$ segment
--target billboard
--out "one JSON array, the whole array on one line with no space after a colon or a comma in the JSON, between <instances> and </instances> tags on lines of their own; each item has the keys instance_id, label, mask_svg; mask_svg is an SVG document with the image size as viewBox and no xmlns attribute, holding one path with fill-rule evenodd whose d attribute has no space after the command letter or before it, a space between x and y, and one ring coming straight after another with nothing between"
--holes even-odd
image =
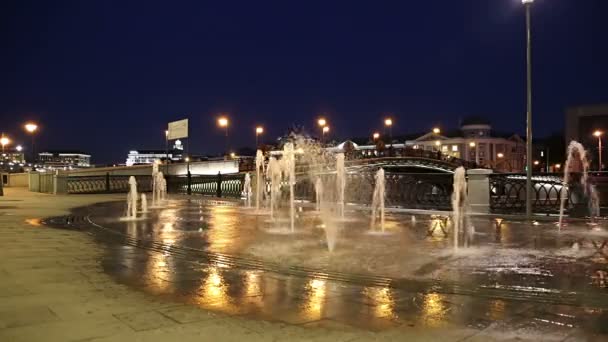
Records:
<instances>
[{"instance_id":1,"label":"billboard","mask_svg":"<svg viewBox=\"0 0 608 342\"><path fill-rule=\"evenodd\" d=\"M173 140L183 138L187 138L188 136L188 119L185 119L177 121L171 122L168 125L168 138L169 140Z\"/></svg>"}]
</instances>

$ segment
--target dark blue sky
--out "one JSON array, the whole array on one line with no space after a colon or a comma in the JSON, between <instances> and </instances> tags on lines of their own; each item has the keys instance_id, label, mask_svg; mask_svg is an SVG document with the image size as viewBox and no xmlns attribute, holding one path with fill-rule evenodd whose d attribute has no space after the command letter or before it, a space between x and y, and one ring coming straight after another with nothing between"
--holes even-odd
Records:
<instances>
[{"instance_id":1,"label":"dark blue sky","mask_svg":"<svg viewBox=\"0 0 608 342\"><path fill-rule=\"evenodd\" d=\"M232 146L254 145L254 124L264 124L269 138L279 135L292 123L313 127L315 116L325 111L335 134L342 136L366 135L380 127L383 112L394 112L395 123L394 134L429 130L432 126L455 127L462 116L485 115L502 131L525 132L525 67L524 12L520 0L336 1L276 1L49 1L5 0L0 5L0 129L21 140L21 124L30 118L41 123L40 146L49 149L78 149L93 153L94 162L122 162L130 148L163 148L166 122L187 117L191 119L191 149L199 153L219 152L223 147L222 133L214 126L218 112L230 113ZM608 0L536 0L533 10L534 58L534 108L536 136L545 135L562 128L565 106L608 101Z\"/></svg>"}]
</instances>

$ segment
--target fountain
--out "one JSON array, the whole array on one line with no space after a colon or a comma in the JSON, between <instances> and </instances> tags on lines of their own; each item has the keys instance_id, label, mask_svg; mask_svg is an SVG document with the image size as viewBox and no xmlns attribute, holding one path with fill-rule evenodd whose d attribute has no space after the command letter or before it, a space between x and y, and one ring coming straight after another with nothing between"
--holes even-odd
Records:
<instances>
[{"instance_id":1,"label":"fountain","mask_svg":"<svg viewBox=\"0 0 608 342\"><path fill-rule=\"evenodd\" d=\"M255 163L256 167L256 198L255 196L256 204L256 211L259 211L260 207L261 192L263 180L262 180L261 176L264 172L264 158L263 153L261 150L257 150L256 155Z\"/></svg>"},{"instance_id":2,"label":"fountain","mask_svg":"<svg viewBox=\"0 0 608 342\"><path fill-rule=\"evenodd\" d=\"M316 211L320 211L321 209L321 202L323 195L323 184L321 179L322 178L317 176L315 183L315 193L316 207Z\"/></svg>"},{"instance_id":3,"label":"fountain","mask_svg":"<svg viewBox=\"0 0 608 342\"><path fill-rule=\"evenodd\" d=\"M143 193L141 195L141 212L145 214L146 213L148 212L147 199L146 195L147 194Z\"/></svg>"},{"instance_id":4,"label":"fountain","mask_svg":"<svg viewBox=\"0 0 608 342\"><path fill-rule=\"evenodd\" d=\"M295 171L295 152L293 143L289 142L284 145L284 151L282 160L283 164L283 171L289 183L290 199L290 227L292 234L295 230L295 210L294 187L296 182Z\"/></svg>"},{"instance_id":5,"label":"fountain","mask_svg":"<svg viewBox=\"0 0 608 342\"><path fill-rule=\"evenodd\" d=\"M128 181L129 187L129 191L127 195L127 209L126 214L124 220L137 220L137 207L138 197L137 188L137 184L136 180L134 176L130 176Z\"/></svg>"},{"instance_id":6,"label":"fountain","mask_svg":"<svg viewBox=\"0 0 608 342\"><path fill-rule=\"evenodd\" d=\"M157 175L159 171L159 165L155 160L152 164L152 206L155 207L157 203L158 186L157 179Z\"/></svg>"},{"instance_id":7,"label":"fountain","mask_svg":"<svg viewBox=\"0 0 608 342\"><path fill-rule=\"evenodd\" d=\"M372 213L370 229L373 231L375 228L376 219L379 211L380 218L380 222L381 230L384 234L385 226L385 171L381 168L376 172L375 181L375 186L372 199Z\"/></svg>"},{"instance_id":8,"label":"fountain","mask_svg":"<svg viewBox=\"0 0 608 342\"><path fill-rule=\"evenodd\" d=\"M270 180L270 218L274 220L274 212L277 208L280 195L281 183L281 167L277 159L272 155L269 160L268 165L266 169L267 176Z\"/></svg>"},{"instance_id":9,"label":"fountain","mask_svg":"<svg viewBox=\"0 0 608 342\"><path fill-rule=\"evenodd\" d=\"M573 163L578 160L580 162L582 171L580 182L584 195L589 195L588 182L588 173L589 163L586 151L582 145L576 141L571 141L567 149L567 158L564 169L564 175L563 179L560 204L559 221L558 226L560 230L562 228L564 211L568 193L575 189L570 187L570 176L575 166ZM593 207L591 209L591 215L599 212L599 202L595 187L591 189L590 203Z\"/></svg>"},{"instance_id":10,"label":"fountain","mask_svg":"<svg viewBox=\"0 0 608 342\"><path fill-rule=\"evenodd\" d=\"M251 197L252 193L251 184L251 178L249 173L246 173L244 180L242 195L245 199L246 206L249 208L251 207Z\"/></svg>"},{"instance_id":11,"label":"fountain","mask_svg":"<svg viewBox=\"0 0 608 342\"><path fill-rule=\"evenodd\" d=\"M467 242L467 238L472 232L468 224L467 210L468 206L467 191L466 170L462 167L458 167L454 172L453 190L452 199L452 224L453 228L452 231L454 242L454 248L458 250L459 236L462 232L464 236L465 245Z\"/></svg>"},{"instance_id":12,"label":"fountain","mask_svg":"<svg viewBox=\"0 0 608 342\"><path fill-rule=\"evenodd\" d=\"M345 214L344 212L345 206L344 199L345 201L345 192L346 178L344 160L344 153L338 153L336 156L336 181L338 200L338 208L340 217L343 219Z\"/></svg>"}]
</instances>

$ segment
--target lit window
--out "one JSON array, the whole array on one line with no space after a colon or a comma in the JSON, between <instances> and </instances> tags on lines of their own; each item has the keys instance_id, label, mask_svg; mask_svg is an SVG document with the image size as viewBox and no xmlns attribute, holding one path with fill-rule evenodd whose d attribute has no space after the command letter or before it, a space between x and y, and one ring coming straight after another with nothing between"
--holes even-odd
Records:
<instances>
[{"instance_id":1,"label":"lit window","mask_svg":"<svg viewBox=\"0 0 608 342\"><path fill-rule=\"evenodd\" d=\"M452 145L452 150L453 152L457 152L458 150L458 145Z\"/></svg>"},{"instance_id":2,"label":"lit window","mask_svg":"<svg viewBox=\"0 0 608 342\"><path fill-rule=\"evenodd\" d=\"M449 151L448 150L448 146L447 145L443 145L442 147L442 151L445 152Z\"/></svg>"}]
</instances>

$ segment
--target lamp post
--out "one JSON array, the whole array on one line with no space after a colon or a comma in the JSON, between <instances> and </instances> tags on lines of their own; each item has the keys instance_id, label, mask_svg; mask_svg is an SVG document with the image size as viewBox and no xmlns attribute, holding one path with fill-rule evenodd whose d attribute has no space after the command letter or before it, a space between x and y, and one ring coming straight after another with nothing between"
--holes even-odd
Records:
<instances>
[{"instance_id":1,"label":"lamp post","mask_svg":"<svg viewBox=\"0 0 608 342\"><path fill-rule=\"evenodd\" d=\"M255 132L256 145L256 149L258 148L259 144L259 135L261 135L264 131L263 127L261 126L257 126Z\"/></svg>"},{"instance_id":2,"label":"lamp post","mask_svg":"<svg viewBox=\"0 0 608 342\"><path fill-rule=\"evenodd\" d=\"M330 131L330 127L328 126L324 126L322 129L322 139L324 142L325 138L325 134L329 132Z\"/></svg>"},{"instance_id":3,"label":"lamp post","mask_svg":"<svg viewBox=\"0 0 608 342\"><path fill-rule=\"evenodd\" d=\"M218 126L225 129L225 152L227 156L229 152L229 145L228 138L229 140L228 131L229 121L227 117L223 116L222 116L218 118L217 123L218 121Z\"/></svg>"},{"instance_id":4,"label":"lamp post","mask_svg":"<svg viewBox=\"0 0 608 342\"><path fill-rule=\"evenodd\" d=\"M327 120L324 118L322 117L317 120L317 123L320 128L322 136L321 141L321 143L324 143L325 128L327 125Z\"/></svg>"},{"instance_id":5,"label":"lamp post","mask_svg":"<svg viewBox=\"0 0 608 342\"><path fill-rule=\"evenodd\" d=\"M165 170L165 174L168 175L169 167L169 131L167 130L165 130L165 136L166 158L165 163L166 167Z\"/></svg>"},{"instance_id":6,"label":"lamp post","mask_svg":"<svg viewBox=\"0 0 608 342\"><path fill-rule=\"evenodd\" d=\"M525 8L526 34L526 45L527 81L527 124L526 137L527 141L526 176L526 216L530 219L532 216L532 83L531 64L532 60L531 49L531 7L534 0L521 0Z\"/></svg>"},{"instance_id":7,"label":"lamp post","mask_svg":"<svg viewBox=\"0 0 608 342\"><path fill-rule=\"evenodd\" d=\"M389 135L390 145L392 149L392 128L393 122L391 118L386 118L384 121L385 127L387 127L389 131Z\"/></svg>"},{"instance_id":8,"label":"lamp post","mask_svg":"<svg viewBox=\"0 0 608 342\"><path fill-rule=\"evenodd\" d=\"M36 124L32 122L29 122L24 125L25 130L32 136L31 148L32 152L32 165L36 164L35 163L35 132L36 132L38 128L37 124Z\"/></svg>"},{"instance_id":9,"label":"lamp post","mask_svg":"<svg viewBox=\"0 0 608 342\"><path fill-rule=\"evenodd\" d=\"M594 137L595 135L598 139L598 171L601 171L602 169L602 142L601 137L603 133L602 131L596 130L594 133Z\"/></svg>"},{"instance_id":10,"label":"lamp post","mask_svg":"<svg viewBox=\"0 0 608 342\"><path fill-rule=\"evenodd\" d=\"M475 142L473 141L469 143L469 147L475 149L475 163L478 168L479 166L479 155L477 147Z\"/></svg>"},{"instance_id":11,"label":"lamp post","mask_svg":"<svg viewBox=\"0 0 608 342\"><path fill-rule=\"evenodd\" d=\"M5 151L5 146L9 144L10 144L10 139L3 134L5 133L3 133L1 138L0 139L0 143L2 147L2 153L6 152Z\"/></svg>"}]
</instances>

